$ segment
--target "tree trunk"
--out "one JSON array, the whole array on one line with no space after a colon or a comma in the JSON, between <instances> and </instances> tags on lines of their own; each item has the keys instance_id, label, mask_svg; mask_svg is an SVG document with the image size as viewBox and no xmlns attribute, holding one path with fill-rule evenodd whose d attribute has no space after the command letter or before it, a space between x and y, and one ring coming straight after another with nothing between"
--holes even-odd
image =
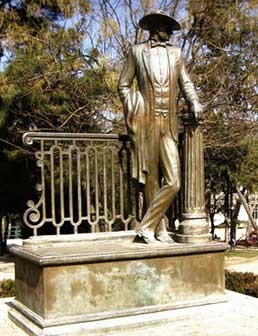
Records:
<instances>
[{"instance_id":1,"label":"tree trunk","mask_svg":"<svg viewBox=\"0 0 258 336\"><path fill-rule=\"evenodd\" d=\"M1 216L0 229L0 255L4 255L7 251L7 242L9 226L9 216ZM5 217L5 221L3 220Z\"/></svg>"},{"instance_id":2,"label":"tree trunk","mask_svg":"<svg viewBox=\"0 0 258 336\"><path fill-rule=\"evenodd\" d=\"M211 212L210 211L210 215L209 218L210 216L211 229L212 239L214 240L215 233L215 229L214 220L215 213Z\"/></svg>"},{"instance_id":3,"label":"tree trunk","mask_svg":"<svg viewBox=\"0 0 258 336\"><path fill-rule=\"evenodd\" d=\"M4 254L3 249L4 251L3 244L3 239L4 241L3 236L3 217L1 214L0 219L0 255L3 255Z\"/></svg>"},{"instance_id":4,"label":"tree trunk","mask_svg":"<svg viewBox=\"0 0 258 336\"><path fill-rule=\"evenodd\" d=\"M247 242L250 236L250 232L251 230L250 229L252 225L251 226L251 222L249 218L246 230L246 240Z\"/></svg>"},{"instance_id":5,"label":"tree trunk","mask_svg":"<svg viewBox=\"0 0 258 336\"><path fill-rule=\"evenodd\" d=\"M237 184L236 186L236 190L239 197L246 211L251 224L251 225L256 232L257 234L258 232L258 227L254 218L253 217L252 212L244 196L240 190L239 186Z\"/></svg>"},{"instance_id":6,"label":"tree trunk","mask_svg":"<svg viewBox=\"0 0 258 336\"><path fill-rule=\"evenodd\" d=\"M248 202L248 199L246 199L250 209L250 211L253 217L254 209L256 208L258 201L258 195L256 191L255 194L253 204L250 204L250 202ZM247 242L250 236L250 234L252 230L252 225L250 219L248 219L248 223L246 231L246 240ZM255 218L254 219L255 221Z\"/></svg>"},{"instance_id":7,"label":"tree trunk","mask_svg":"<svg viewBox=\"0 0 258 336\"><path fill-rule=\"evenodd\" d=\"M233 195L232 193L231 200L231 218L232 236L231 236L236 242L237 238L237 228L238 218L240 210L241 204L241 200L238 198L237 198L235 206L233 206Z\"/></svg>"},{"instance_id":8,"label":"tree trunk","mask_svg":"<svg viewBox=\"0 0 258 336\"><path fill-rule=\"evenodd\" d=\"M230 225L226 224L225 229L225 242L228 243L229 241L229 226Z\"/></svg>"}]
</instances>

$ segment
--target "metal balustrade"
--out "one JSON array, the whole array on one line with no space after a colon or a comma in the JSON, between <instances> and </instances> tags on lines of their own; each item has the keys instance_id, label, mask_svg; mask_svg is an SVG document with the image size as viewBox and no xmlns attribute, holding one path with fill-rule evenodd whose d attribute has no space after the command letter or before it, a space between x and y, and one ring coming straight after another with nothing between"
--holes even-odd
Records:
<instances>
[{"instance_id":1,"label":"metal balustrade","mask_svg":"<svg viewBox=\"0 0 258 336\"><path fill-rule=\"evenodd\" d=\"M23 135L23 143L35 147L35 154L40 172L40 183L36 186L40 196L37 202L30 199L27 203L28 207L23 216L24 223L33 230L33 236L41 234L40 230L49 223L54 228L57 235L64 233L64 228L68 226L73 229L73 233L124 230L128 230L131 223L135 216L136 204L130 176L130 151L127 137L114 134L91 134L61 133L29 132Z\"/></svg>"}]
</instances>

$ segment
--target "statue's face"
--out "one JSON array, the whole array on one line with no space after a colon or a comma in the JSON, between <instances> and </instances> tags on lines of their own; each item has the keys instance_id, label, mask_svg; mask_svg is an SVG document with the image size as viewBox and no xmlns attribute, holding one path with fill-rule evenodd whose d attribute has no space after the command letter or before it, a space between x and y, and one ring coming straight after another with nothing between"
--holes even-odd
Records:
<instances>
[{"instance_id":1,"label":"statue's face","mask_svg":"<svg viewBox=\"0 0 258 336\"><path fill-rule=\"evenodd\" d=\"M158 28L157 26L156 33L156 35L160 42L161 41L167 41L169 40L172 33L171 28L166 25L164 25L160 24Z\"/></svg>"}]
</instances>

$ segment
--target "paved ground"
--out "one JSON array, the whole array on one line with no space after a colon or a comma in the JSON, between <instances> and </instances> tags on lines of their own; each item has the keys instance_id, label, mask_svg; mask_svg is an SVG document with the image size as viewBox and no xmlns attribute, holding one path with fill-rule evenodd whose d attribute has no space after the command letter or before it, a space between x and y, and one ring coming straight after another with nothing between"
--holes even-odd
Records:
<instances>
[{"instance_id":1,"label":"paved ground","mask_svg":"<svg viewBox=\"0 0 258 336\"><path fill-rule=\"evenodd\" d=\"M12 322L9 320L8 316L8 312L9 308L8 304L12 298L9 298L5 299L0 299L0 335L3 336L27 336L27 334L25 333Z\"/></svg>"},{"instance_id":2,"label":"paved ground","mask_svg":"<svg viewBox=\"0 0 258 336\"><path fill-rule=\"evenodd\" d=\"M151 328L144 328L129 332L124 332L117 334L120 336L174 336L243 336L258 335L258 319L257 314L258 304L258 300L244 295L228 291L227 294L229 300L227 303L183 309L172 312L171 317L172 321L162 325L154 326Z\"/></svg>"}]
</instances>

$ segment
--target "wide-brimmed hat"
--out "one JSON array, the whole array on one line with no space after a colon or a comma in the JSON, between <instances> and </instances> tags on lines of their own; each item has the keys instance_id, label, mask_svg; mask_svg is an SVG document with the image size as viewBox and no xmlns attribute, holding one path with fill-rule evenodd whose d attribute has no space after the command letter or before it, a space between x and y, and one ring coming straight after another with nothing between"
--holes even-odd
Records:
<instances>
[{"instance_id":1,"label":"wide-brimmed hat","mask_svg":"<svg viewBox=\"0 0 258 336\"><path fill-rule=\"evenodd\" d=\"M145 16L139 21L139 25L142 29L150 31L151 30L155 27L162 23L167 25L171 27L171 31L179 30L181 29L180 24L165 12L161 10L157 10L150 13Z\"/></svg>"}]
</instances>

